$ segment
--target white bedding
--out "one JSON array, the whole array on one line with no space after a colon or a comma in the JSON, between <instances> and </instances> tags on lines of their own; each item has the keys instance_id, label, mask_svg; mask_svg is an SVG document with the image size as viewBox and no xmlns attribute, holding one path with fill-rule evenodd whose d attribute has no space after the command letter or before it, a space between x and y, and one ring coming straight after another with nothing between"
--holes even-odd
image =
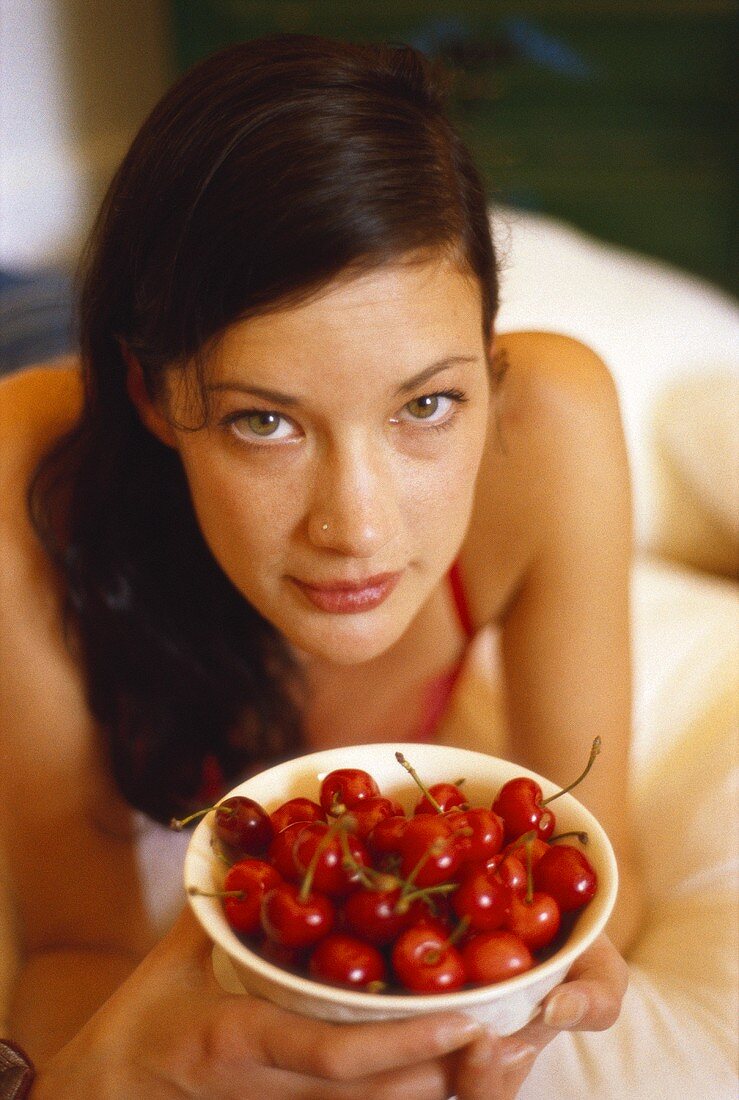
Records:
<instances>
[{"instance_id":1,"label":"white bedding","mask_svg":"<svg viewBox=\"0 0 739 1100\"><path fill-rule=\"evenodd\" d=\"M734 1100L738 1094L739 944L739 757L739 584L704 571L729 574L736 568L739 521L739 308L731 297L696 278L655 261L596 240L567 225L539 216L501 209L494 217L494 231L502 256L500 329L543 329L566 333L591 345L611 368L619 394L633 480L638 559L633 572L632 603L635 683L632 791L648 902L643 928L629 956L632 980L619 1022L606 1033L560 1036L542 1055L520 1094L521 1100L633 1100ZM449 739L505 753L505 719L495 636L490 632L476 643L446 726Z\"/></svg>"},{"instance_id":2,"label":"white bedding","mask_svg":"<svg viewBox=\"0 0 739 1100\"><path fill-rule=\"evenodd\" d=\"M634 567L632 593L635 685L632 778L638 841L648 897L644 927L629 957L633 976L619 1023L606 1033L561 1036L543 1053L520 1095L521 1100L578 1100L586 1097L600 1100L735 1100L737 1093L737 1014L739 949L737 891L739 838L737 736L739 729L739 589L733 582L705 577L678 566L642 559ZM443 739L490 751L505 751L506 735L496 637L492 632L478 641L455 699Z\"/></svg>"},{"instance_id":3,"label":"white bedding","mask_svg":"<svg viewBox=\"0 0 739 1100\"><path fill-rule=\"evenodd\" d=\"M679 559L699 567L728 574L739 565L739 434L739 308L733 297L702 280L669 265L598 240L566 224L544 216L502 208L493 213L492 225L501 261L501 304L498 320L499 329L544 329L571 335L591 346L608 363L617 384L633 477L637 543L642 549ZM733 507L734 522L726 524L730 536L715 524L716 489L725 508ZM688 495L703 486L712 486L708 509L688 507ZM690 434L696 429L699 454L694 462ZM676 413L680 415L679 436L669 430ZM693 463L686 476L685 459Z\"/></svg>"}]
</instances>

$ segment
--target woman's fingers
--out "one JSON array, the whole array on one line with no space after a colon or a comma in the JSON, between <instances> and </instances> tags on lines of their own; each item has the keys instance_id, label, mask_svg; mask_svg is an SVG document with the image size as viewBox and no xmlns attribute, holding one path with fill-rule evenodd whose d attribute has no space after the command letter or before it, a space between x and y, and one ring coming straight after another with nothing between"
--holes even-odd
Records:
<instances>
[{"instance_id":1,"label":"woman's fingers","mask_svg":"<svg viewBox=\"0 0 739 1100\"><path fill-rule=\"evenodd\" d=\"M476 1039L461 1055L455 1084L457 1100L514 1100L544 1044L540 1047L522 1040L512 1045L508 1040L489 1035Z\"/></svg>"},{"instance_id":2,"label":"woman's fingers","mask_svg":"<svg viewBox=\"0 0 739 1100\"><path fill-rule=\"evenodd\" d=\"M265 1003L259 1013L258 1036L263 1057L271 1066L309 1074L319 1078L337 1081L350 1081L411 1066L442 1056L467 1044L482 1031L481 1025L468 1017L457 1015L415 1017L409 1020L362 1024L336 1024L297 1016Z\"/></svg>"},{"instance_id":3,"label":"woman's fingers","mask_svg":"<svg viewBox=\"0 0 739 1100\"><path fill-rule=\"evenodd\" d=\"M618 1017L628 983L628 966L605 935L601 935L570 969L566 981L547 996L535 1020L514 1035L501 1039L493 1037L479 1038L462 1054L456 1085L459 1100L513 1100L541 1051L563 1030L602 1030L611 1026Z\"/></svg>"},{"instance_id":4,"label":"woman's fingers","mask_svg":"<svg viewBox=\"0 0 739 1100\"><path fill-rule=\"evenodd\" d=\"M573 965L564 984L552 991L545 1000L540 1025L558 1030L602 1030L612 1026L618 1017L629 979L629 971L626 962L605 935L601 935Z\"/></svg>"},{"instance_id":5,"label":"woman's fingers","mask_svg":"<svg viewBox=\"0 0 739 1100\"><path fill-rule=\"evenodd\" d=\"M224 1081L224 1092L219 1091L217 1096L235 1100L248 1096L277 1097L281 1100L402 1100L448 1100L454 1091L454 1073L441 1059L380 1074L356 1078L352 1081L332 1081L285 1070L252 1068L247 1081L241 1086L235 1084L233 1078ZM214 1096L212 1082L206 1094L209 1100Z\"/></svg>"}]
</instances>

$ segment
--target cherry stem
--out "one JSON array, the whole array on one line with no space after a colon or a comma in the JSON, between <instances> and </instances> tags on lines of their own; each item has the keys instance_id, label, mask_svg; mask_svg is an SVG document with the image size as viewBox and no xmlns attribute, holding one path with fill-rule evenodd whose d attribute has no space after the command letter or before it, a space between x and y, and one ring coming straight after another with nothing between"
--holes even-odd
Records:
<instances>
[{"instance_id":1,"label":"cherry stem","mask_svg":"<svg viewBox=\"0 0 739 1100\"><path fill-rule=\"evenodd\" d=\"M568 792L578 785L587 775L601 749L601 737L597 735L592 744L589 760L587 765L581 775L572 783L542 801L540 805L545 806L555 799Z\"/></svg>"},{"instance_id":2,"label":"cherry stem","mask_svg":"<svg viewBox=\"0 0 739 1100\"><path fill-rule=\"evenodd\" d=\"M533 881L532 858L532 850L536 832L532 830L526 833L522 838L525 847L526 857L527 891L526 889L525 903L529 905L533 902Z\"/></svg>"},{"instance_id":3,"label":"cherry stem","mask_svg":"<svg viewBox=\"0 0 739 1100\"><path fill-rule=\"evenodd\" d=\"M413 766L409 763L401 752L396 752L395 756L399 763L406 769L418 786L426 798L435 809L437 813L442 814L444 811L428 790L419 777Z\"/></svg>"},{"instance_id":4,"label":"cherry stem","mask_svg":"<svg viewBox=\"0 0 739 1100\"><path fill-rule=\"evenodd\" d=\"M237 811L236 807L232 806L227 806L222 803L201 809L188 816L183 819L172 818L169 823L170 828L176 831L181 831L184 827L197 818L205 815L214 810L219 812L228 817L233 816Z\"/></svg>"},{"instance_id":5,"label":"cherry stem","mask_svg":"<svg viewBox=\"0 0 739 1100\"><path fill-rule=\"evenodd\" d=\"M199 810L188 816L183 819L172 818L168 826L175 831L181 831L184 827L197 818L205 815L216 807L207 807L207 808Z\"/></svg>"},{"instance_id":6,"label":"cherry stem","mask_svg":"<svg viewBox=\"0 0 739 1100\"><path fill-rule=\"evenodd\" d=\"M336 818L340 817L347 812L347 807L340 799L338 791L335 791L332 796L331 805L327 812L329 816Z\"/></svg>"},{"instance_id":7,"label":"cherry stem","mask_svg":"<svg viewBox=\"0 0 739 1100\"><path fill-rule=\"evenodd\" d=\"M365 991L372 993L380 993L387 988L387 983L379 980L375 980L368 983L365 987Z\"/></svg>"},{"instance_id":8,"label":"cherry stem","mask_svg":"<svg viewBox=\"0 0 739 1100\"><path fill-rule=\"evenodd\" d=\"M394 908L397 913L405 913L413 902L418 899L425 900L432 895L439 894L445 895L457 889L459 884L455 883L447 883L412 891L399 897Z\"/></svg>"},{"instance_id":9,"label":"cherry stem","mask_svg":"<svg viewBox=\"0 0 739 1100\"><path fill-rule=\"evenodd\" d=\"M235 897L241 899L245 897L245 890L221 891L210 892L202 890L197 887L192 886L187 889L188 896L196 896L216 898L222 898Z\"/></svg>"},{"instance_id":10,"label":"cherry stem","mask_svg":"<svg viewBox=\"0 0 739 1100\"><path fill-rule=\"evenodd\" d=\"M300 902L305 902L308 898L319 859L337 831L343 827L338 821L333 821L327 827L326 833L321 837L304 875L298 897Z\"/></svg>"},{"instance_id":11,"label":"cherry stem","mask_svg":"<svg viewBox=\"0 0 739 1100\"><path fill-rule=\"evenodd\" d=\"M589 842L589 836L587 832L581 831L571 831L558 834L558 835L550 837L548 843L553 843L557 841L571 837L577 838L583 845L587 845Z\"/></svg>"},{"instance_id":12,"label":"cherry stem","mask_svg":"<svg viewBox=\"0 0 739 1100\"><path fill-rule=\"evenodd\" d=\"M412 889L418 874L430 857L440 855L445 846L443 837L437 837L429 846L419 859L411 871L406 880L401 892L401 898L405 898L410 893Z\"/></svg>"},{"instance_id":13,"label":"cherry stem","mask_svg":"<svg viewBox=\"0 0 739 1100\"><path fill-rule=\"evenodd\" d=\"M452 946L467 932L470 922L470 917L467 916L462 917L446 942L446 946Z\"/></svg>"},{"instance_id":14,"label":"cherry stem","mask_svg":"<svg viewBox=\"0 0 739 1100\"><path fill-rule=\"evenodd\" d=\"M469 916L464 916L450 935L443 943L436 948L431 948L424 954L423 962L429 965L435 965L439 960L443 951L449 947L454 945L466 932L470 924L470 920Z\"/></svg>"},{"instance_id":15,"label":"cherry stem","mask_svg":"<svg viewBox=\"0 0 739 1100\"><path fill-rule=\"evenodd\" d=\"M399 880L394 876L359 863L353 856L349 847L348 838L349 829L342 823L337 822L340 832L340 838L343 851L342 865L345 870L356 873L365 888L374 891L385 891L397 888Z\"/></svg>"},{"instance_id":16,"label":"cherry stem","mask_svg":"<svg viewBox=\"0 0 739 1100\"><path fill-rule=\"evenodd\" d=\"M217 859L230 869L232 865L232 861L228 859L222 850L216 845L212 844L211 846L214 854Z\"/></svg>"}]
</instances>

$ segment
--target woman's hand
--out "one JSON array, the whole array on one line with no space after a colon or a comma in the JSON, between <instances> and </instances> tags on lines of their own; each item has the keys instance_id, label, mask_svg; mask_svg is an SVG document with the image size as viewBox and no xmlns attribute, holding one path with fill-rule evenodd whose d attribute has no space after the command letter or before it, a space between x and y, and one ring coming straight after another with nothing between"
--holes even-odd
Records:
<instances>
[{"instance_id":1,"label":"woman's hand","mask_svg":"<svg viewBox=\"0 0 739 1100\"><path fill-rule=\"evenodd\" d=\"M552 990L543 1003L542 1010L532 1022L514 1035L505 1038L477 1037L460 1056L456 1085L458 1100L514 1100L540 1052L563 1030L603 1030L611 1026L618 1017L628 983L628 967L609 939L602 934L571 968L564 983Z\"/></svg>"},{"instance_id":2,"label":"woman's hand","mask_svg":"<svg viewBox=\"0 0 739 1100\"><path fill-rule=\"evenodd\" d=\"M167 935L71 1041L45 1065L32 1090L30 1100L128 1100L133 1096L153 1100L271 1100L398 1100L446 1100L453 1093L456 1058L450 1055L481 1033L479 1026L465 1017L450 1014L365 1025L339 1025L295 1015L256 997L226 994L212 976L211 944L187 909Z\"/></svg>"},{"instance_id":3,"label":"woman's hand","mask_svg":"<svg viewBox=\"0 0 739 1100\"><path fill-rule=\"evenodd\" d=\"M256 997L225 994L211 973L211 944L187 909L171 931L86 1025L44 1068L31 1093L31 1100L126 1100L135 1095L151 1100L271 1100L385 1100L445 1100L455 1092L459 1100L513 1100L540 1051L563 1029L597 1030L609 1027L617 1018L627 983L627 966L604 935L576 962L564 983L549 994L537 1019L511 1038L492 1038L470 1019L453 1014L374 1024L337 1025L292 1014ZM573 1008L559 998L582 995L584 1015L565 1019L560 1010Z\"/></svg>"}]
</instances>

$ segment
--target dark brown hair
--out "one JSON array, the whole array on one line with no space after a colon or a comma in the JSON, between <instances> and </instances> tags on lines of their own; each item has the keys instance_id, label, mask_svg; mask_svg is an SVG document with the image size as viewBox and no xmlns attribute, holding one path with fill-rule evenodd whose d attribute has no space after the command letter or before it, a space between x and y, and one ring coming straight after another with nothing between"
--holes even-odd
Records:
<instances>
[{"instance_id":1,"label":"dark brown hair","mask_svg":"<svg viewBox=\"0 0 739 1100\"><path fill-rule=\"evenodd\" d=\"M89 705L106 736L114 775L128 801L161 821L265 762L301 751L300 721L289 686L295 671L281 637L232 586L212 557L197 526L179 457L144 429L126 393L124 346L137 355L151 396L159 392L164 369L180 365L201 382L208 351L232 322L309 298L338 276L435 252L453 254L480 286L483 334L490 336L497 307L497 274L483 186L467 150L445 114L449 75L411 47L346 43L314 36L278 35L230 47L197 64L171 88L147 119L111 183L82 261L78 318L84 385L81 421L40 464L29 501L37 530L66 579L66 621L87 677ZM203 790L204 766L212 790Z\"/></svg>"}]
</instances>

